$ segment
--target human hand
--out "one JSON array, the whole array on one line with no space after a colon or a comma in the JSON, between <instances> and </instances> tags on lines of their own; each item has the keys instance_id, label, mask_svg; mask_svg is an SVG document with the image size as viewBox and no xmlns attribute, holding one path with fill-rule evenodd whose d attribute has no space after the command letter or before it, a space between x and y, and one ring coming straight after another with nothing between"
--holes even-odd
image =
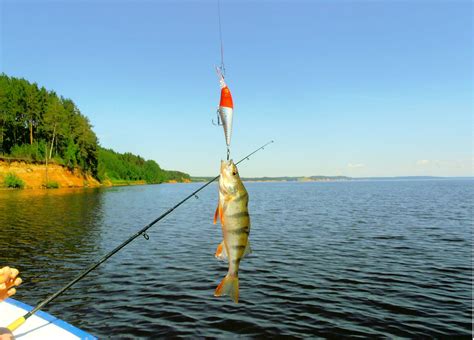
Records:
<instances>
[{"instance_id":1,"label":"human hand","mask_svg":"<svg viewBox=\"0 0 474 340\"><path fill-rule=\"evenodd\" d=\"M14 340L15 338L10 330L6 328L0 328L0 340Z\"/></svg>"},{"instance_id":2,"label":"human hand","mask_svg":"<svg viewBox=\"0 0 474 340\"><path fill-rule=\"evenodd\" d=\"M0 301L1 301L15 294L16 292L15 286L19 286L22 282L21 278L17 277L19 273L18 269L7 267L0 268Z\"/></svg>"}]
</instances>

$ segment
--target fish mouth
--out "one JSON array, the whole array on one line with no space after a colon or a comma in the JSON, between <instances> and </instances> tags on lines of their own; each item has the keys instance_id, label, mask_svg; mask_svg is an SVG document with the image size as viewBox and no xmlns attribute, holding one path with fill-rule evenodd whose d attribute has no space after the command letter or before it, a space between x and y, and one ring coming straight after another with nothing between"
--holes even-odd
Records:
<instances>
[{"instance_id":1,"label":"fish mouth","mask_svg":"<svg viewBox=\"0 0 474 340\"><path fill-rule=\"evenodd\" d=\"M221 175L226 182L233 182L237 180L238 180L239 176L238 170L235 164L232 159L228 161L222 160L221 163Z\"/></svg>"},{"instance_id":2,"label":"fish mouth","mask_svg":"<svg viewBox=\"0 0 474 340\"><path fill-rule=\"evenodd\" d=\"M226 172L228 172L230 167L232 167L233 163L233 162L232 158L231 160L221 160L221 173Z\"/></svg>"}]
</instances>

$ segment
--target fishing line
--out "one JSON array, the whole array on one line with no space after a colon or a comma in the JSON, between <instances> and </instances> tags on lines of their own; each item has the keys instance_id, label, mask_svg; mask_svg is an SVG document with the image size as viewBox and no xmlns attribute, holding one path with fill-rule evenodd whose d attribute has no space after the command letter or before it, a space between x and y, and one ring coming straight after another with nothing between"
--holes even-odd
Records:
<instances>
[{"instance_id":1,"label":"fishing line","mask_svg":"<svg viewBox=\"0 0 474 340\"><path fill-rule=\"evenodd\" d=\"M221 21L221 17L220 0L217 0L218 6L218 20L219 32L220 46L221 60L221 64L220 68L221 70L222 76L225 77L224 55L223 42L222 34Z\"/></svg>"},{"instance_id":2,"label":"fishing line","mask_svg":"<svg viewBox=\"0 0 474 340\"><path fill-rule=\"evenodd\" d=\"M220 45L221 63L219 68L217 68L216 66L218 75L220 75L221 87L225 85L224 81L225 75L224 53L223 40L222 32L222 28L221 11L220 0L217 0L218 19L219 37ZM227 148L227 153L226 158L228 162L230 158L230 147L228 143ZM217 116L218 124L216 125L224 125L224 121L222 124L220 123L219 114L219 108L217 112Z\"/></svg>"},{"instance_id":3,"label":"fishing line","mask_svg":"<svg viewBox=\"0 0 474 340\"><path fill-rule=\"evenodd\" d=\"M10 324L7 328L12 332L20 326L31 316L62 294L72 286L83 278L89 273L122 249L139 236L143 236L146 240L150 239L146 231L161 220L168 215L185 202L192 197L198 198L197 193L202 190L220 177L220 175L218 175L200 187L167 211L145 226L140 230L131 236L125 241L100 259L100 260L89 267L58 291L39 303L36 307ZM264 149L268 145L275 141L272 140L250 153L235 164L237 165L244 161L249 159L252 155L259 151Z\"/></svg>"}]
</instances>

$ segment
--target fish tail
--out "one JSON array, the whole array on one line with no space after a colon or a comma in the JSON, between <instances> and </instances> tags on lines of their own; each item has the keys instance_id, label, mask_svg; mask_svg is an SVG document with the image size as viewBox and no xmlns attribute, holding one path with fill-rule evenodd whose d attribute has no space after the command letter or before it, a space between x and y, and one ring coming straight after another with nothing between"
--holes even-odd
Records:
<instances>
[{"instance_id":1,"label":"fish tail","mask_svg":"<svg viewBox=\"0 0 474 340\"><path fill-rule=\"evenodd\" d=\"M229 295L235 303L238 303L239 293L239 285L238 276L227 274L226 276L221 282L216 289L214 295L215 296Z\"/></svg>"}]
</instances>

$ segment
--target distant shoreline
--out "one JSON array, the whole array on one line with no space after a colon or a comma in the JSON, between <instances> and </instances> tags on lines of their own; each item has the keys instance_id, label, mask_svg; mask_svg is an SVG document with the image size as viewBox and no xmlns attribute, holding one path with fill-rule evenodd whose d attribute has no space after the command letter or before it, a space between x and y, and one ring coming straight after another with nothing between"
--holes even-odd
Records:
<instances>
[{"instance_id":1,"label":"distant shoreline","mask_svg":"<svg viewBox=\"0 0 474 340\"><path fill-rule=\"evenodd\" d=\"M241 181L248 182L330 182L363 181L376 181L399 180L450 180L454 179L463 180L474 180L474 177L452 177L430 176L405 176L383 177L359 177L337 176L314 176L306 177L302 176L300 177L243 177ZM215 177L195 177L191 176L191 182L204 182L212 179Z\"/></svg>"}]
</instances>

